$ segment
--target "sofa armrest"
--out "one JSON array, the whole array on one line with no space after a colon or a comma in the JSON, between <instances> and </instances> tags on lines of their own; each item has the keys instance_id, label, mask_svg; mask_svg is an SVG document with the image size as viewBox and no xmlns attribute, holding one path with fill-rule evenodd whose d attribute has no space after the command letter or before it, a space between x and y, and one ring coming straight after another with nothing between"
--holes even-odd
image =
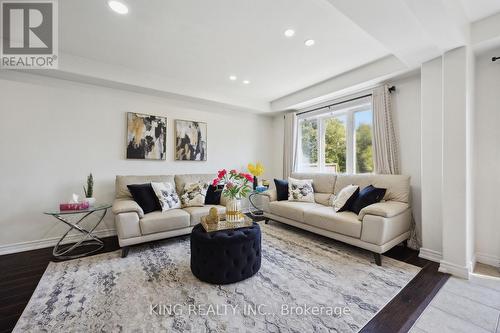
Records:
<instances>
[{"instance_id":1,"label":"sofa armrest","mask_svg":"<svg viewBox=\"0 0 500 333\"><path fill-rule=\"evenodd\" d=\"M261 205L262 205L261 209L265 212L270 212L269 205L270 202L278 200L277 199L277 193L275 189L271 189L260 193L260 197L262 198Z\"/></svg>"},{"instance_id":2,"label":"sofa armrest","mask_svg":"<svg viewBox=\"0 0 500 333\"><path fill-rule=\"evenodd\" d=\"M144 217L144 213L142 209L134 200L130 199L119 199L115 200L112 207L112 211L115 215L123 213L128 213L133 212L137 213L138 217L140 218Z\"/></svg>"},{"instance_id":3,"label":"sofa armrest","mask_svg":"<svg viewBox=\"0 0 500 333\"><path fill-rule=\"evenodd\" d=\"M408 207L399 214L389 217L385 217L377 215L367 214L363 216L361 236L361 240L370 243L380 246L409 231L411 222L411 209Z\"/></svg>"},{"instance_id":4,"label":"sofa armrest","mask_svg":"<svg viewBox=\"0 0 500 333\"><path fill-rule=\"evenodd\" d=\"M363 220L365 215L373 215L382 217L387 218L393 217L402 213L409 208L409 205L406 203L395 201L384 201L386 202L381 202L370 205L364 208L359 212L358 217L359 220Z\"/></svg>"},{"instance_id":5,"label":"sofa armrest","mask_svg":"<svg viewBox=\"0 0 500 333\"><path fill-rule=\"evenodd\" d=\"M274 189L270 189L265 191L259 194L264 195L268 197L270 202L272 201L276 201L277 199L277 191Z\"/></svg>"}]
</instances>

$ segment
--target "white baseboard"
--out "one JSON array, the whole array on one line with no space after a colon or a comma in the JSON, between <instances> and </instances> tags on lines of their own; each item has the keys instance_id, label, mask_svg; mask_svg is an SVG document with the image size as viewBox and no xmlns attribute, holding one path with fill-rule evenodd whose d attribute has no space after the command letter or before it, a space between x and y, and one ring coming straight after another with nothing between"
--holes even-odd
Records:
<instances>
[{"instance_id":1,"label":"white baseboard","mask_svg":"<svg viewBox=\"0 0 500 333\"><path fill-rule=\"evenodd\" d=\"M442 259L442 253L437 251L425 248L420 248L419 255L419 257L425 259L435 262L440 263Z\"/></svg>"},{"instance_id":2,"label":"white baseboard","mask_svg":"<svg viewBox=\"0 0 500 333\"><path fill-rule=\"evenodd\" d=\"M464 266L460 266L452 263L441 260L439 269L437 269L441 272L451 274L457 277L463 278L468 280L470 276L471 270L470 272L470 268Z\"/></svg>"},{"instance_id":3,"label":"white baseboard","mask_svg":"<svg viewBox=\"0 0 500 333\"><path fill-rule=\"evenodd\" d=\"M500 257L484 253L481 253L479 252L475 254L476 262L482 263L485 264L496 267L500 267Z\"/></svg>"},{"instance_id":4,"label":"white baseboard","mask_svg":"<svg viewBox=\"0 0 500 333\"><path fill-rule=\"evenodd\" d=\"M50 247L52 247L56 245L60 238L59 236L50 238L39 240L24 242L17 243L4 245L0 245L0 255L2 255L32 250ZM116 235L116 229L106 229L104 230L95 231L92 233L99 237L107 237ZM75 234L67 237L63 243L63 244L70 243L74 242L80 239L81 234Z\"/></svg>"}]
</instances>

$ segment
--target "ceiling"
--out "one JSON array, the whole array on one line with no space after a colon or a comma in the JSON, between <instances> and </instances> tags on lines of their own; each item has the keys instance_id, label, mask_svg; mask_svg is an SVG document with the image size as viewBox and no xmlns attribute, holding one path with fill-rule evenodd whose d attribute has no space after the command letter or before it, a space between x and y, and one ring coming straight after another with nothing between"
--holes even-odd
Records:
<instances>
[{"instance_id":1,"label":"ceiling","mask_svg":"<svg viewBox=\"0 0 500 333\"><path fill-rule=\"evenodd\" d=\"M500 0L461 0L466 14L470 21L473 22L479 20L496 13L500 12Z\"/></svg>"},{"instance_id":2,"label":"ceiling","mask_svg":"<svg viewBox=\"0 0 500 333\"><path fill-rule=\"evenodd\" d=\"M455 9L464 14L468 23L500 11L500 0L376 0L257 0L245 1L223 0L150 0L146 1L122 0L129 8L128 15L119 15L109 8L106 0L59 0L59 43L61 72L92 76L103 81L126 83L130 86L146 87L156 90L240 107L254 111L270 111L271 102L311 86L393 57L409 69L461 43L458 32L447 28L455 18ZM297 31L293 38L287 38L282 34L288 27ZM314 39L316 44L307 48L303 42L308 39ZM236 81L229 80L230 75L238 76ZM85 59L86 66L76 70ZM249 80L250 84L243 84L241 80Z\"/></svg>"},{"instance_id":3,"label":"ceiling","mask_svg":"<svg viewBox=\"0 0 500 333\"><path fill-rule=\"evenodd\" d=\"M130 8L129 15L120 16L110 10L104 0L67 0L59 2L60 22L60 51L100 62L123 66L136 71L150 73L177 81L179 88L188 86L190 95L197 96L202 92L213 91L212 95L229 94L268 102L282 96L382 57L389 53L384 47L324 0L259 0L245 1L223 0L173 0L124 1ZM288 28L294 28L297 34L292 38L285 38L283 32ZM311 47L305 47L304 41L311 38L317 43ZM228 79L229 75L236 75L238 79L235 83ZM247 85L241 84L244 79L252 81Z\"/></svg>"}]
</instances>

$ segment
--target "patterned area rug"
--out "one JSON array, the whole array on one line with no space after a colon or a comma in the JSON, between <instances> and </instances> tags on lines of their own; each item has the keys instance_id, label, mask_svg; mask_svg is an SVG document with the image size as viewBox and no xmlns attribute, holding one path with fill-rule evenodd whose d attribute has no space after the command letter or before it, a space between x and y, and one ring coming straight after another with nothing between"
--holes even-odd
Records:
<instances>
[{"instance_id":1,"label":"patterned area rug","mask_svg":"<svg viewBox=\"0 0 500 333\"><path fill-rule=\"evenodd\" d=\"M384 256L382 267L376 266L369 252L277 223L267 225L261 224L263 241L262 246L262 267L256 275L242 282L223 286L207 284L196 279L189 269L190 258L189 237L183 237L132 248L127 258L121 259L119 251L49 265L14 331L19 332L156 332L160 331L175 332L357 332L419 272L419 268Z\"/></svg>"}]
</instances>

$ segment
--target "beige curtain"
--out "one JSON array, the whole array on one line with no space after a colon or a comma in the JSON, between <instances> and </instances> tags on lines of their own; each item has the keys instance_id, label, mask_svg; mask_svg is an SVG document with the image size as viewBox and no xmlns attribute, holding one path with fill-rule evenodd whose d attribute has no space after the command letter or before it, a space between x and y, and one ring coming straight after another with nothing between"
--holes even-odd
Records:
<instances>
[{"instance_id":1,"label":"beige curtain","mask_svg":"<svg viewBox=\"0 0 500 333\"><path fill-rule=\"evenodd\" d=\"M284 138L283 161L283 176L285 179L288 178L295 169L296 158L297 144L297 117L295 112L285 113L284 120Z\"/></svg>"},{"instance_id":2,"label":"beige curtain","mask_svg":"<svg viewBox=\"0 0 500 333\"><path fill-rule=\"evenodd\" d=\"M399 144L394 127L391 107L390 94L387 85L375 88L372 95L374 128L373 138L375 174L399 174L400 170L399 159Z\"/></svg>"},{"instance_id":3,"label":"beige curtain","mask_svg":"<svg viewBox=\"0 0 500 333\"><path fill-rule=\"evenodd\" d=\"M388 85L385 85L374 89L373 96L374 142L373 141L374 151L374 155L375 173L382 174L400 174L399 146L399 141L396 135L393 121L391 105L391 98ZM412 213L411 219L410 232L410 238L408 242L409 247L415 249L420 249L420 243L416 229L416 224Z\"/></svg>"}]
</instances>

